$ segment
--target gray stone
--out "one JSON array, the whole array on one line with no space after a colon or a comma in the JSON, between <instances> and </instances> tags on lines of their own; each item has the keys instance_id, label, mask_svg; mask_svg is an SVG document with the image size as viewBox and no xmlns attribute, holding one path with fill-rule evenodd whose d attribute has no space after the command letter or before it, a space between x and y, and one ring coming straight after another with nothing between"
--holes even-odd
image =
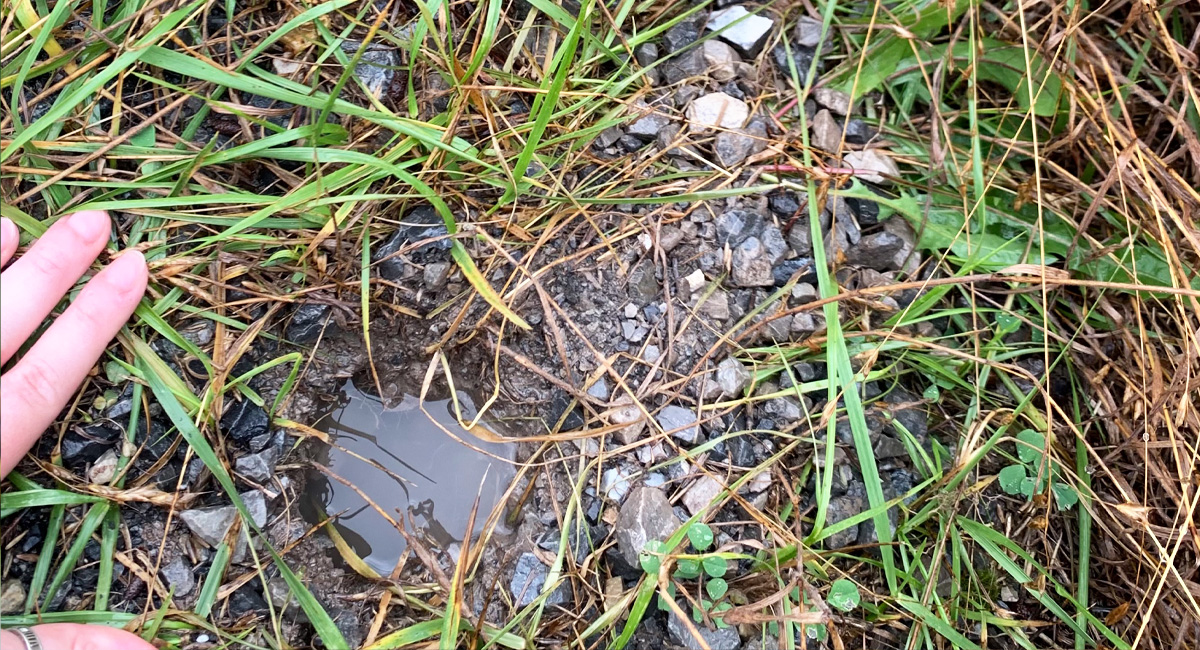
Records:
<instances>
[{"instance_id":1,"label":"gray stone","mask_svg":"<svg viewBox=\"0 0 1200 650\"><path fill-rule=\"evenodd\" d=\"M307 344L316 340L322 332L331 309L329 305L317 303L305 303L296 308L285 331L285 337L292 342L299 344Z\"/></svg>"},{"instance_id":2,"label":"gray stone","mask_svg":"<svg viewBox=\"0 0 1200 650\"><path fill-rule=\"evenodd\" d=\"M753 381L753 374L748 370L735 358L729 357L724 360L717 366L716 379L722 390L723 396L731 398L740 397L747 386Z\"/></svg>"},{"instance_id":3,"label":"gray stone","mask_svg":"<svg viewBox=\"0 0 1200 650\"><path fill-rule=\"evenodd\" d=\"M608 400L610 393L605 377L601 376L587 389L587 394L599 401L603 402Z\"/></svg>"},{"instance_id":4,"label":"gray stone","mask_svg":"<svg viewBox=\"0 0 1200 650\"><path fill-rule=\"evenodd\" d=\"M774 21L762 14L751 14L744 6L735 5L711 14L706 26L710 31L719 32L719 37L735 47L744 54L752 57L757 55L774 25Z\"/></svg>"},{"instance_id":5,"label":"gray stone","mask_svg":"<svg viewBox=\"0 0 1200 650\"><path fill-rule=\"evenodd\" d=\"M630 272L628 286L628 292L631 300L640 307L658 299L661 292L661 288L655 274L655 269L651 260L644 260L633 268Z\"/></svg>"},{"instance_id":6,"label":"gray stone","mask_svg":"<svg viewBox=\"0 0 1200 650\"><path fill-rule=\"evenodd\" d=\"M825 329L825 321L823 315L817 312L809 311L803 311L795 314L790 325L791 332L797 335L806 336Z\"/></svg>"},{"instance_id":7,"label":"gray stone","mask_svg":"<svg viewBox=\"0 0 1200 650\"><path fill-rule=\"evenodd\" d=\"M858 119L851 119L846 123L845 130L845 138L847 143L858 145L865 145L877 136L877 131L865 122Z\"/></svg>"},{"instance_id":8,"label":"gray stone","mask_svg":"<svg viewBox=\"0 0 1200 650\"><path fill-rule=\"evenodd\" d=\"M689 124L689 130L699 132L715 128L727 130L741 128L749 116L749 107L742 101L722 92L717 92L698 97L687 106L686 114Z\"/></svg>"},{"instance_id":9,"label":"gray stone","mask_svg":"<svg viewBox=\"0 0 1200 650\"><path fill-rule=\"evenodd\" d=\"M853 264L864 266L881 271L895 270L894 261L897 253L904 248L905 242L898 236L885 230L863 237L859 245L851 248L847 252L847 261Z\"/></svg>"},{"instance_id":10,"label":"gray stone","mask_svg":"<svg viewBox=\"0 0 1200 650\"><path fill-rule=\"evenodd\" d=\"M811 124L811 136L810 143L818 149L828 152L839 152L842 141L842 127L828 110L823 109L818 111Z\"/></svg>"},{"instance_id":11,"label":"gray stone","mask_svg":"<svg viewBox=\"0 0 1200 650\"><path fill-rule=\"evenodd\" d=\"M845 494L830 500L826 514L826 523L827 527L862 513L867 509L864 487L859 483L852 486L850 490ZM859 525L840 531L825 539L825 545L827 549L839 549L854 544L859 538Z\"/></svg>"},{"instance_id":12,"label":"gray stone","mask_svg":"<svg viewBox=\"0 0 1200 650\"><path fill-rule=\"evenodd\" d=\"M715 320L727 320L731 315L729 304L729 297L727 293L720 289L716 289L699 304L699 308L702 313Z\"/></svg>"},{"instance_id":13,"label":"gray stone","mask_svg":"<svg viewBox=\"0 0 1200 650\"><path fill-rule=\"evenodd\" d=\"M594 142L595 146L601 149L606 149L615 145L625 133L618 126L613 126L605 129L599 133Z\"/></svg>"},{"instance_id":14,"label":"gray stone","mask_svg":"<svg viewBox=\"0 0 1200 650\"><path fill-rule=\"evenodd\" d=\"M60 449L63 461L69 467L81 467L87 464L96 462L104 453L113 448L123 435L121 428L112 423L104 422L97 422L85 427L71 427L63 437Z\"/></svg>"},{"instance_id":15,"label":"gray stone","mask_svg":"<svg viewBox=\"0 0 1200 650\"><path fill-rule=\"evenodd\" d=\"M220 423L225 432L236 441L246 443L269 430L270 422L269 416L263 408L244 398L229 405L221 419Z\"/></svg>"},{"instance_id":16,"label":"gray stone","mask_svg":"<svg viewBox=\"0 0 1200 650\"><path fill-rule=\"evenodd\" d=\"M624 151L632 153L638 151L646 146L646 142L639 138L631 135L623 135L619 141L619 145Z\"/></svg>"},{"instance_id":17,"label":"gray stone","mask_svg":"<svg viewBox=\"0 0 1200 650\"><path fill-rule=\"evenodd\" d=\"M541 562L535 554L528 552L521 555L516 563L510 585L510 591L518 607L525 607L531 604L540 597L550 570ZM564 585L559 587L546 597L545 604L550 605L557 605L564 604L567 600Z\"/></svg>"},{"instance_id":18,"label":"gray stone","mask_svg":"<svg viewBox=\"0 0 1200 650\"><path fill-rule=\"evenodd\" d=\"M768 225L763 230L760 236L761 241L772 265L776 264L783 259L789 250L789 246L778 227L774 225Z\"/></svg>"},{"instance_id":19,"label":"gray stone","mask_svg":"<svg viewBox=\"0 0 1200 650\"><path fill-rule=\"evenodd\" d=\"M809 70L814 60L814 49L800 46L791 46L790 51L791 56L789 58L789 49L781 42L772 49L772 55L778 67L778 73L790 82L792 75L791 67L794 65L798 81L802 86L806 81Z\"/></svg>"},{"instance_id":20,"label":"gray stone","mask_svg":"<svg viewBox=\"0 0 1200 650\"><path fill-rule=\"evenodd\" d=\"M675 93L673 99L676 108L685 109L694 100L704 94L704 90L697 85L682 85Z\"/></svg>"},{"instance_id":21,"label":"gray stone","mask_svg":"<svg viewBox=\"0 0 1200 650\"><path fill-rule=\"evenodd\" d=\"M897 458L903 458L908 456L907 450L902 442L890 436L884 435L880 435L875 438L872 445L875 458L878 460Z\"/></svg>"},{"instance_id":22,"label":"gray stone","mask_svg":"<svg viewBox=\"0 0 1200 650\"><path fill-rule=\"evenodd\" d=\"M715 39L711 39L703 43L703 55L708 67L708 74L714 79L720 82L732 80L737 76L737 65L741 60L736 51L726 43Z\"/></svg>"},{"instance_id":23,"label":"gray stone","mask_svg":"<svg viewBox=\"0 0 1200 650\"><path fill-rule=\"evenodd\" d=\"M813 89L812 96L816 103L830 110L835 114L843 116L849 115L851 111L851 97L846 93L832 88L824 87Z\"/></svg>"},{"instance_id":24,"label":"gray stone","mask_svg":"<svg viewBox=\"0 0 1200 650\"><path fill-rule=\"evenodd\" d=\"M19 579L9 579L4 581L0 589L0 614L15 614L23 611L26 598L26 591Z\"/></svg>"},{"instance_id":25,"label":"gray stone","mask_svg":"<svg viewBox=\"0 0 1200 650\"><path fill-rule=\"evenodd\" d=\"M742 162L752 155L762 152L767 147L767 132L765 124L755 118L746 128L719 132L714 141L714 149L718 162L725 167L732 167Z\"/></svg>"},{"instance_id":26,"label":"gray stone","mask_svg":"<svg viewBox=\"0 0 1200 650\"><path fill-rule=\"evenodd\" d=\"M698 46L694 48L681 52L660 64L663 78L667 84L674 84L703 75L707 67L702 50Z\"/></svg>"},{"instance_id":27,"label":"gray stone","mask_svg":"<svg viewBox=\"0 0 1200 650\"><path fill-rule=\"evenodd\" d=\"M729 210L718 216L715 221L716 236L718 244L736 246L749 237L758 234L761 230L764 219L763 215L753 211L741 210Z\"/></svg>"},{"instance_id":28,"label":"gray stone","mask_svg":"<svg viewBox=\"0 0 1200 650\"><path fill-rule=\"evenodd\" d=\"M173 596L179 598L186 597L194 591L196 584L196 580L192 569L181 557L177 556L169 562L162 566L160 570L161 575L168 589L173 589Z\"/></svg>"},{"instance_id":29,"label":"gray stone","mask_svg":"<svg viewBox=\"0 0 1200 650\"><path fill-rule=\"evenodd\" d=\"M656 345L646 345L643 352L643 359L649 363L656 363L661 356L661 349Z\"/></svg>"},{"instance_id":30,"label":"gray stone","mask_svg":"<svg viewBox=\"0 0 1200 650\"><path fill-rule=\"evenodd\" d=\"M630 123L625 132L645 142L655 140L661 130L671 122L671 118L649 106L642 104L634 109L636 114L642 116Z\"/></svg>"},{"instance_id":31,"label":"gray stone","mask_svg":"<svg viewBox=\"0 0 1200 650\"><path fill-rule=\"evenodd\" d=\"M795 304L806 304L815 301L818 297L818 291L814 285L807 283L798 283L793 286L791 294L792 300Z\"/></svg>"},{"instance_id":32,"label":"gray stone","mask_svg":"<svg viewBox=\"0 0 1200 650\"><path fill-rule=\"evenodd\" d=\"M732 253L731 268L731 276L735 285L743 287L762 287L774 285L774 280L771 261L765 248L760 240L756 237L749 237L736 247Z\"/></svg>"},{"instance_id":33,"label":"gray stone","mask_svg":"<svg viewBox=\"0 0 1200 650\"><path fill-rule=\"evenodd\" d=\"M646 421L643 413L630 396L623 395L615 401L615 407L607 412L607 420L614 425L624 425L612 433L622 445L631 444L637 440L646 427Z\"/></svg>"},{"instance_id":34,"label":"gray stone","mask_svg":"<svg viewBox=\"0 0 1200 650\"><path fill-rule=\"evenodd\" d=\"M802 418L805 410L797 398L789 396L784 396L770 399L765 401L762 406L763 412L772 418L778 423L785 426Z\"/></svg>"},{"instance_id":35,"label":"gray stone","mask_svg":"<svg viewBox=\"0 0 1200 650\"><path fill-rule=\"evenodd\" d=\"M354 70L354 75L366 88L371 95L378 98L390 89L401 63L401 58L398 50L376 44L369 44L359 60ZM361 42L345 41L342 46L344 51L355 52L360 46Z\"/></svg>"},{"instance_id":36,"label":"gray stone","mask_svg":"<svg viewBox=\"0 0 1200 650\"><path fill-rule=\"evenodd\" d=\"M900 172L896 164L890 156L873 149L869 149L861 151L850 151L843 158L845 165L855 170L857 177L865 181L877 184L892 183L891 179L900 177Z\"/></svg>"},{"instance_id":37,"label":"gray stone","mask_svg":"<svg viewBox=\"0 0 1200 650\"><path fill-rule=\"evenodd\" d=\"M424 283L428 289L435 291L440 290L445 287L448 281L452 267L451 263L447 262L434 262L426 265L424 269L423 276Z\"/></svg>"},{"instance_id":38,"label":"gray stone","mask_svg":"<svg viewBox=\"0 0 1200 650\"><path fill-rule=\"evenodd\" d=\"M622 334L625 339L633 343L640 343L645 337L647 332L645 328L637 324L637 322L632 320L626 320L622 322Z\"/></svg>"},{"instance_id":39,"label":"gray stone","mask_svg":"<svg viewBox=\"0 0 1200 650\"><path fill-rule=\"evenodd\" d=\"M185 510L180 513L180 518L195 536L212 547L217 547L226 536L238 513L235 505ZM255 525L262 528L267 522L267 508L265 500L261 492L254 490L241 493L240 495Z\"/></svg>"},{"instance_id":40,"label":"gray stone","mask_svg":"<svg viewBox=\"0 0 1200 650\"><path fill-rule=\"evenodd\" d=\"M693 624L702 640L696 639L689 630L686 623L676 615L673 609L668 611L668 633L674 643L687 650L701 650L705 648L712 650L738 650L741 644L740 636L735 627L714 630L708 628L703 624ZM679 607L686 612L690 610L691 605L685 601Z\"/></svg>"},{"instance_id":41,"label":"gray stone","mask_svg":"<svg viewBox=\"0 0 1200 650\"><path fill-rule=\"evenodd\" d=\"M636 455L639 461L644 465L649 465L666 460L670 456L661 442L655 442L654 443L641 445L637 448Z\"/></svg>"},{"instance_id":42,"label":"gray stone","mask_svg":"<svg viewBox=\"0 0 1200 650\"><path fill-rule=\"evenodd\" d=\"M260 452L239 457L235 462L235 471L243 477L260 484L266 484L274 475L275 466L278 460L278 451L274 445L266 447Z\"/></svg>"},{"instance_id":43,"label":"gray stone","mask_svg":"<svg viewBox=\"0 0 1200 650\"><path fill-rule=\"evenodd\" d=\"M714 499L724 490L725 486L719 480L707 475L699 477L687 490L682 497L683 506L692 514L696 515L708 508Z\"/></svg>"},{"instance_id":44,"label":"gray stone","mask_svg":"<svg viewBox=\"0 0 1200 650\"><path fill-rule=\"evenodd\" d=\"M683 231L679 228L674 226L661 226L659 234L658 244L664 253L669 253L683 241L684 237Z\"/></svg>"},{"instance_id":45,"label":"gray stone","mask_svg":"<svg viewBox=\"0 0 1200 650\"><path fill-rule=\"evenodd\" d=\"M905 407L891 409L891 415L899 425L903 426L917 441L924 441L928 435L928 416L925 409L920 403L920 398L901 389L895 389L888 393L882 400L886 405L898 405L905 404Z\"/></svg>"},{"instance_id":46,"label":"gray stone","mask_svg":"<svg viewBox=\"0 0 1200 650\"><path fill-rule=\"evenodd\" d=\"M689 409L674 405L668 405L661 409L656 416L656 420L662 429L686 444L694 444L700 440L700 430L695 412Z\"/></svg>"},{"instance_id":47,"label":"gray stone","mask_svg":"<svg viewBox=\"0 0 1200 650\"><path fill-rule=\"evenodd\" d=\"M634 48L634 57L638 64L643 67L647 67L655 63L659 57L659 49L657 45L653 43L643 43Z\"/></svg>"},{"instance_id":48,"label":"gray stone","mask_svg":"<svg viewBox=\"0 0 1200 650\"><path fill-rule=\"evenodd\" d=\"M906 220L899 216L894 216L884 222L884 230L899 238L903 242L900 248L893 256L891 267L907 274L915 273L920 264L920 254L915 252L916 242L916 234Z\"/></svg>"},{"instance_id":49,"label":"gray stone","mask_svg":"<svg viewBox=\"0 0 1200 650\"><path fill-rule=\"evenodd\" d=\"M801 16L794 30L794 36L796 44L808 48L815 48L821 41L821 36L823 24L822 21L806 16Z\"/></svg>"},{"instance_id":50,"label":"gray stone","mask_svg":"<svg viewBox=\"0 0 1200 650\"><path fill-rule=\"evenodd\" d=\"M420 264L428 262L443 260L452 246L452 241L447 237L448 231L441 215L432 206L424 205L412 209L403 218L401 224L386 241L375 249L372 258L381 277L394 281L402 279L408 275L408 266L404 256ZM428 242L414 247L417 242ZM403 255L397 253L404 249Z\"/></svg>"},{"instance_id":51,"label":"gray stone","mask_svg":"<svg viewBox=\"0 0 1200 650\"><path fill-rule=\"evenodd\" d=\"M648 541L654 540L663 541L670 537L681 524L666 496L660 489L652 487L640 487L633 490L620 508L615 526L618 548L626 562L632 567L639 567L639 555Z\"/></svg>"}]
</instances>

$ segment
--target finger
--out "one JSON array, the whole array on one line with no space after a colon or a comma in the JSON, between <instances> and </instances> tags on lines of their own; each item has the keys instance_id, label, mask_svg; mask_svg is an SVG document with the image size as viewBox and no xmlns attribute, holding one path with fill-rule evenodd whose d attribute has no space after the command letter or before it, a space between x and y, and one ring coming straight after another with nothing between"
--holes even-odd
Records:
<instances>
[{"instance_id":1,"label":"finger","mask_svg":"<svg viewBox=\"0 0 1200 650\"><path fill-rule=\"evenodd\" d=\"M6 363L88 268L107 242L110 230L110 221L103 211L84 211L69 216L54 224L33 246L30 250L0 275L0 292L5 298L0 304L0 364Z\"/></svg>"},{"instance_id":2,"label":"finger","mask_svg":"<svg viewBox=\"0 0 1200 650\"><path fill-rule=\"evenodd\" d=\"M0 451L0 477L6 475L56 417L111 340L133 312L145 290L147 275L145 260L139 251L128 251L93 278L70 307L54 323L13 369L0 377L0 425L4 438Z\"/></svg>"},{"instance_id":3,"label":"finger","mask_svg":"<svg viewBox=\"0 0 1200 650\"><path fill-rule=\"evenodd\" d=\"M88 625L64 623L39 625L29 628L36 634L41 645L46 650L155 650L154 646L126 631L101 625ZM25 650L24 642L10 629L1 633L3 640L2 650Z\"/></svg>"},{"instance_id":4,"label":"finger","mask_svg":"<svg viewBox=\"0 0 1200 650\"><path fill-rule=\"evenodd\" d=\"M19 244L19 232L15 224L9 218L0 218L0 266L6 265L16 250Z\"/></svg>"}]
</instances>

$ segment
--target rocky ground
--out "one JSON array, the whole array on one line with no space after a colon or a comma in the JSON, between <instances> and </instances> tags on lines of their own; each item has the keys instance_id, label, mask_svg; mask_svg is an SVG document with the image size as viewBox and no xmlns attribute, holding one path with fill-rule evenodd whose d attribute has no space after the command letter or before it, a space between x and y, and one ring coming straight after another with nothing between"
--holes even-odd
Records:
<instances>
[{"instance_id":1,"label":"rocky ground","mask_svg":"<svg viewBox=\"0 0 1200 650\"><path fill-rule=\"evenodd\" d=\"M877 203L778 189L770 194L664 204L631 202L590 214L519 259L524 275L507 287L515 312L533 326L527 332L503 326L482 300L462 301L471 289L450 258L448 231L432 207L410 205L393 235L373 247L372 275L379 281L368 356L352 292L318 291L279 311L248 299L247 319L266 318L283 342L260 338L232 368L232 377L291 350L305 353L300 379L278 416L309 426L328 410L348 377L387 400L418 391L429 366L429 348L439 344L458 380L501 391L490 413L511 423L505 431L537 439L522 444L518 460L527 467L491 532L466 598L469 608L496 624L540 596L566 528L565 580L543 600L555 615L587 622L599 615L604 597L631 589L644 572L638 558L647 541L664 539L694 515L712 524L723 552L750 554L775 547L779 511L793 510L793 536L803 537L817 486L809 461L824 469L822 418L839 414L828 401L824 355L818 353L826 325L819 297L814 247L820 247L843 289L873 288L928 277L912 228L899 216L882 217ZM900 173L882 138L843 92L818 86L806 104L766 113L761 97L788 87L787 69L806 76L820 40L820 23L805 17L767 49L768 36L782 29L767 13L736 23L698 47L696 41L746 13L737 4L696 14L634 52L654 88L628 107L628 120L599 133L587 154L594 162L563 174L568 187L603 185L651 161L679 172L709 171L709 189L751 183L806 135L827 169L845 169L883 195ZM112 609L140 614L150 593L170 594L177 609L193 607L222 540L232 540L231 569L217 596L217 618L226 630L253 629L281 611L285 637L302 647L312 632L278 573L268 562L262 570L245 539L230 537L237 512L153 403L138 418L135 458L125 484L153 490L158 501L124 505L129 537L121 540ZM306 582L353 647L366 638L383 583L354 574L328 538L300 516L299 504L314 440L303 430L283 426L250 400L228 399L220 423L223 448L251 514ZM943 454L918 389L883 376L860 387L885 497L902 498L929 474L918 460ZM86 412L89 421L43 442L41 458L61 458L63 480L103 483L115 473L120 440L130 421L134 385L116 374ZM21 513L21 535L7 541L3 611L19 610L49 523L45 511ZM854 456L851 427L838 421L828 525L867 511L866 487ZM652 611L632 643L641 648L704 648L675 612ZM867 329L910 304L916 291L877 293L841 305L845 325ZM99 542L92 540L45 610L79 609L94 583ZM697 631L712 650L777 647L762 623L719 628L706 618ZM428 557L411 558L396 583L426 584L454 571L453 549L430 548ZM160 338L153 348L194 389L203 386L203 369L179 344ZM875 524L865 520L822 541L829 551L876 544ZM774 589L741 560L732 572L747 577L736 589L740 603L757 601ZM279 365L248 382L270 404L290 370ZM213 321L199 318L180 327L188 342L206 350L214 339ZM482 246L473 250L496 287L504 283L518 258L487 267ZM369 56L357 71L378 87L394 83ZM327 247L332 258L356 259L353 241ZM421 618L418 612L393 610L393 625ZM816 202L821 241L814 241L809 202ZM194 634L186 648L216 647ZM446 394L445 382L434 381L433 393Z\"/></svg>"}]
</instances>

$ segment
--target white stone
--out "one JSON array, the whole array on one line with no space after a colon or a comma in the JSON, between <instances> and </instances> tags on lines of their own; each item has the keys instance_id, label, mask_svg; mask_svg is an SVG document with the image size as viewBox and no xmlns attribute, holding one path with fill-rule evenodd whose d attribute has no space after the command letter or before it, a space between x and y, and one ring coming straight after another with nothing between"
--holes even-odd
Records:
<instances>
[{"instance_id":1,"label":"white stone","mask_svg":"<svg viewBox=\"0 0 1200 650\"><path fill-rule=\"evenodd\" d=\"M714 79L720 82L729 81L737 76L737 63L740 63L740 58L731 46L719 40L711 39L704 42L703 51L704 58L709 68L709 75Z\"/></svg>"},{"instance_id":2,"label":"white stone","mask_svg":"<svg viewBox=\"0 0 1200 650\"><path fill-rule=\"evenodd\" d=\"M700 269L696 269L696 270L684 278L687 283L690 290L693 293L699 292L706 284L706 279L703 273Z\"/></svg>"},{"instance_id":3,"label":"white stone","mask_svg":"<svg viewBox=\"0 0 1200 650\"><path fill-rule=\"evenodd\" d=\"M873 149L868 150L848 152L844 157L845 165L855 170L858 177L865 181L877 184L882 184L890 181L884 177L899 177L900 172L896 164L890 156Z\"/></svg>"},{"instance_id":4,"label":"white stone","mask_svg":"<svg viewBox=\"0 0 1200 650\"><path fill-rule=\"evenodd\" d=\"M716 479L706 475L699 478L685 493L682 498L683 504L688 511L694 515L704 511L725 487Z\"/></svg>"},{"instance_id":5,"label":"white stone","mask_svg":"<svg viewBox=\"0 0 1200 650\"><path fill-rule=\"evenodd\" d=\"M751 55L756 54L774 25L774 21L767 17L760 14L751 14L744 6L735 5L713 13L708 20L706 27L711 31L716 32L725 29L719 33L720 38L739 48L742 52Z\"/></svg>"},{"instance_id":6,"label":"white stone","mask_svg":"<svg viewBox=\"0 0 1200 650\"><path fill-rule=\"evenodd\" d=\"M714 128L727 129L739 129L744 125L749 116L749 108L744 102L722 92L716 92L698 98L692 101L686 111L690 131L697 132Z\"/></svg>"},{"instance_id":7,"label":"white stone","mask_svg":"<svg viewBox=\"0 0 1200 650\"><path fill-rule=\"evenodd\" d=\"M118 462L118 457L115 449L109 449L93 464L88 473L89 480L92 484L103 485L108 484L116 474Z\"/></svg>"}]
</instances>

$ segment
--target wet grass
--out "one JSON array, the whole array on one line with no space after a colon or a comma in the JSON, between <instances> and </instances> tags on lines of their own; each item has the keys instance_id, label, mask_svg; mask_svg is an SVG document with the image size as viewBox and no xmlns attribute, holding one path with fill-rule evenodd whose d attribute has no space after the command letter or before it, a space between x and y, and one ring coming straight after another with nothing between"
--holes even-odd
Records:
<instances>
[{"instance_id":1,"label":"wet grass","mask_svg":"<svg viewBox=\"0 0 1200 650\"><path fill-rule=\"evenodd\" d=\"M840 407L806 415L812 431L769 432L780 450L759 468L787 487L762 511L737 494L749 471L716 498L738 502L765 534L763 549L720 550L741 572L728 577L728 620L767 624L786 639L827 635L833 647L875 643L888 647L1188 647L1197 643L1193 531L1199 433L1194 375L1200 367L1197 211L1200 207L1200 120L1193 51L1198 19L1185 3L1144 11L1075 2L1013 5L965 2L822 3L817 14L834 44L823 73L787 69L755 99L784 126L769 163L678 173L659 155L599 163L610 179L573 185L568 176L593 161L587 146L603 130L628 120L625 108L651 88L631 52L684 17L670 3L586 2L577 10L538 0L524 14L515 3L333 2L274 6L135 0L97 4L6 0L0 84L4 212L32 239L58 216L88 207L118 214L118 242L143 249L151 263L152 292L55 431L60 437L114 378L133 378L135 422L155 404L240 511L247 534L258 534L235 488L217 421L229 399L250 399L278 414L308 359L289 351L236 375L232 369L255 341L274 336L284 306L318 294L337 296L369 343L372 319L391 317L371 256L405 206L432 203L447 223L456 266L471 289L441 309L458 315L440 347L476 330L505 334L531 326L512 308L515 298L547 272L508 265L585 222L603 247L615 247L650 224L600 230L593 218L608 207L710 201L790 187L814 196L871 198L913 225L933 272L914 282L922 296L898 313L880 309L874 300L897 286L847 291L816 246L820 300L768 316L821 309L829 328L802 343L761 347L740 325L723 334L763 382L803 359L824 362L830 377L795 387ZM535 476L552 456L572 487L546 589L539 600L492 627L462 603L463 587L485 557L476 544L450 576L422 556L431 579L416 586L380 581L369 647L535 647L554 637L577 647L623 647L671 587L699 603L698 581L672 578L681 560L693 559L685 524L666 546L658 569L619 594L605 594L603 567L575 564L567 534L580 526L583 490L598 485L604 457L584 459L563 434L548 434L524 471ZM125 504L148 503L175 513L187 495L127 482L125 470L139 451L130 430L116 479L92 486L47 459L12 477L2 498L6 544L23 510L49 510L24 612L3 617L4 624L71 620L130 626L175 648L194 629L233 643L250 630L218 627L231 545L222 543L192 612L178 612L160 583L140 615L108 612L117 561L152 584L158 568L123 550ZM808 146L804 117L785 110L808 95L813 79L851 93L903 162L904 179L893 198L879 199ZM913 452L924 479L904 500L885 500L865 420L867 380L918 388L946 447L932 458ZM849 422L870 508L849 523L827 521L837 420ZM1042 434L1041 466L1079 498L1072 509L1050 488L1029 497L998 490L998 472L1020 459L1018 436L1027 429ZM286 549L265 544L259 565L274 564L327 648L347 645L328 614L290 567ZM43 612L46 601L77 567L90 540L100 543L99 580L79 611ZM375 42L403 51L394 88L376 93L354 72ZM202 391L184 383L148 342L169 339L204 367ZM866 519L875 522L879 544L828 553L821 540ZM863 602L847 613L825 602L838 579L853 580ZM197 346L175 328L195 318L214 322L217 345ZM258 394L248 379L279 367L288 371L277 395ZM572 587L580 605L572 614L544 604L559 581ZM766 10L790 30L801 10L778 5ZM416 622L397 628L386 622L389 608L404 608ZM280 611L259 629L280 648ZM703 456L705 446L673 449L676 460ZM1018 592L1020 607L999 603L1004 588ZM816 201L809 202L814 241L820 240ZM312 431L278 417L277 423L304 437ZM763 398L710 405L713 413ZM582 335L567 321L554 336ZM795 495L815 494L808 510Z\"/></svg>"}]
</instances>

